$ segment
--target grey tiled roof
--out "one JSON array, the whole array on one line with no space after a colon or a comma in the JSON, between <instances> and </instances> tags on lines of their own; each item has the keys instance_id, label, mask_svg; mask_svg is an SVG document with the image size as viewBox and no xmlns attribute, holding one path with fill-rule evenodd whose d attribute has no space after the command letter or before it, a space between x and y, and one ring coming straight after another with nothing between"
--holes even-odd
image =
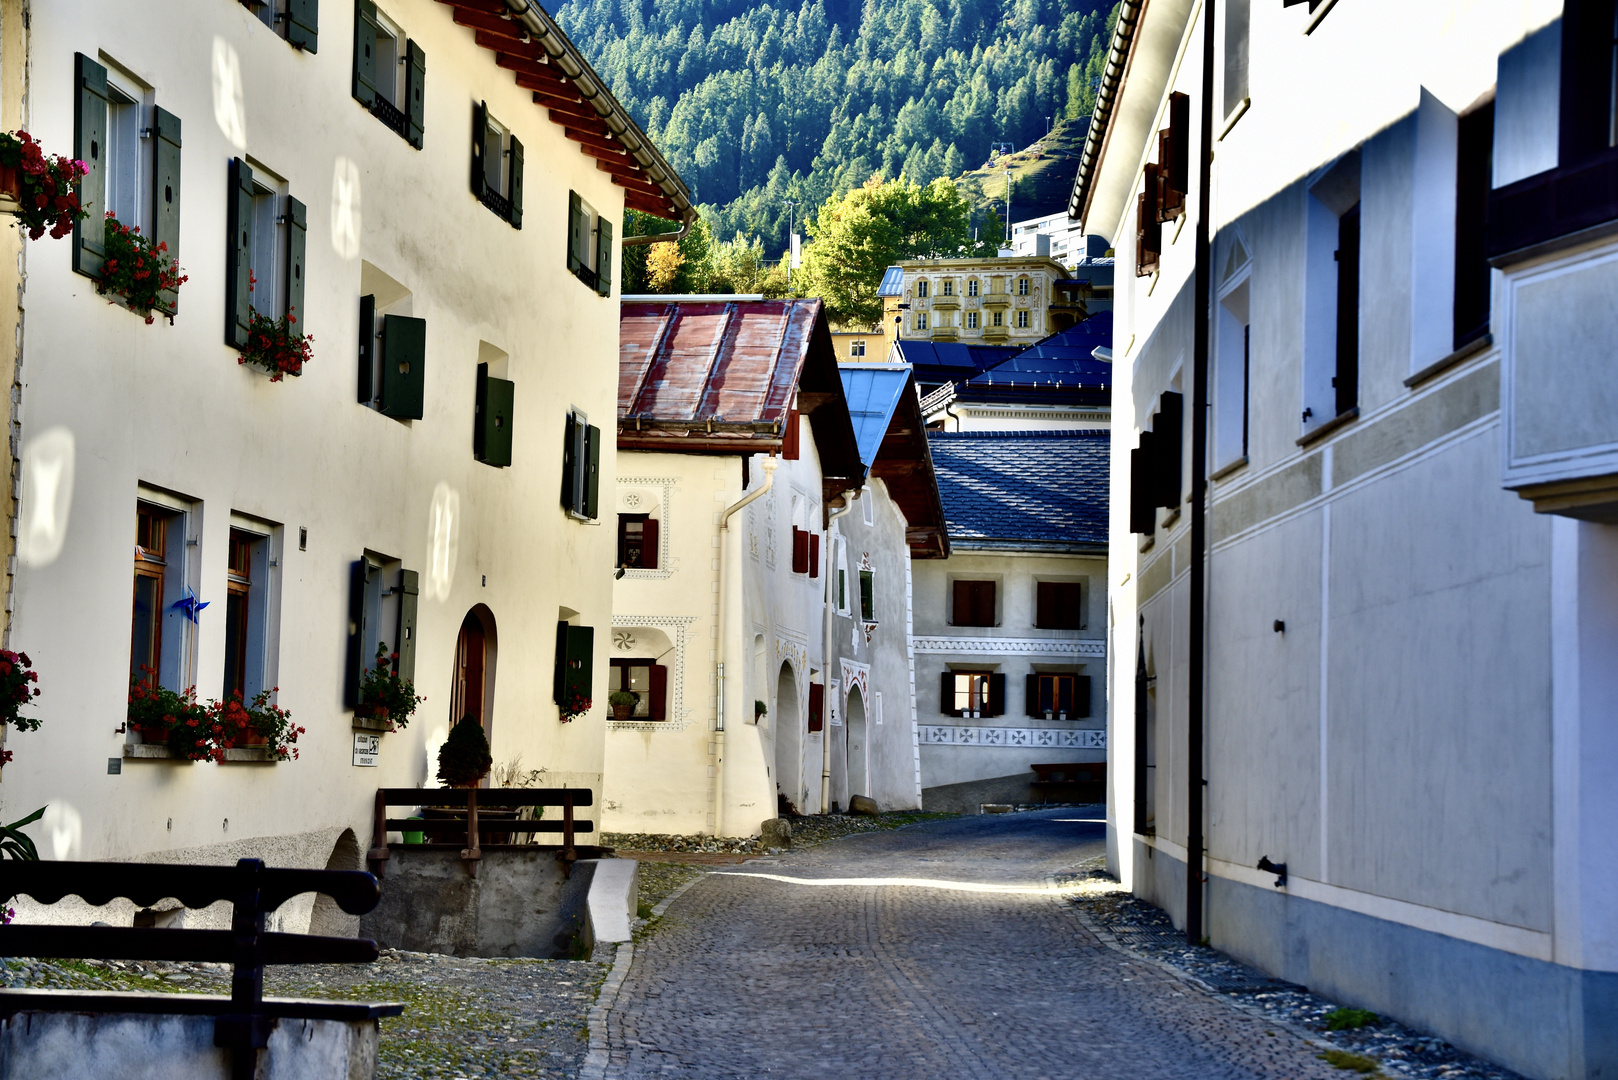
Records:
<instances>
[{"instance_id":1,"label":"grey tiled roof","mask_svg":"<svg viewBox=\"0 0 1618 1080\"><path fill-rule=\"evenodd\" d=\"M1105 545L1107 541L1110 433L1103 431L987 432L929 432L929 441L951 541L959 540L970 546L973 541L1024 541L1039 545Z\"/></svg>"}]
</instances>

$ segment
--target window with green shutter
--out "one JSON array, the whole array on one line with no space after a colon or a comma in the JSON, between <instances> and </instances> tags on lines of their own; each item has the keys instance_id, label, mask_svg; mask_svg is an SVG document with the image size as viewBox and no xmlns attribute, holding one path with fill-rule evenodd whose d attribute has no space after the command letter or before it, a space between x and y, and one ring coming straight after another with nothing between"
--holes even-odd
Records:
<instances>
[{"instance_id":1,"label":"window with green shutter","mask_svg":"<svg viewBox=\"0 0 1618 1080\"><path fill-rule=\"evenodd\" d=\"M384 316L380 346L381 376L380 412L396 419L421 419L424 414L425 366L425 319L388 314Z\"/></svg>"},{"instance_id":2,"label":"window with green shutter","mask_svg":"<svg viewBox=\"0 0 1618 1080\"><path fill-rule=\"evenodd\" d=\"M599 221L597 229L596 258L596 292L602 296L610 296L612 291L613 239L613 228L610 220L602 216Z\"/></svg>"},{"instance_id":3,"label":"window with green shutter","mask_svg":"<svg viewBox=\"0 0 1618 1080\"><path fill-rule=\"evenodd\" d=\"M368 551L350 565L348 637L345 669L344 706L352 710L358 702L359 688L367 669L375 668L377 650L384 647L390 656L397 654L391 664L402 679L413 680L415 675L419 590L419 572L405 569L398 560Z\"/></svg>"},{"instance_id":4,"label":"window with green shutter","mask_svg":"<svg viewBox=\"0 0 1618 1080\"><path fill-rule=\"evenodd\" d=\"M290 45L311 53L317 53L319 0L287 0L286 10L281 16L284 22L286 39Z\"/></svg>"},{"instance_id":5,"label":"window with green shutter","mask_svg":"<svg viewBox=\"0 0 1618 1080\"><path fill-rule=\"evenodd\" d=\"M273 320L290 316L295 332L307 332L304 315L307 209L302 202L291 196L282 180L237 158L230 161L227 212L227 259L225 281L225 342L236 349L246 345L252 316Z\"/></svg>"},{"instance_id":6,"label":"window with green shutter","mask_svg":"<svg viewBox=\"0 0 1618 1080\"><path fill-rule=\"evenodd\" d=\"M181 175L181 120L161 107L154 107L154 121L152 133L154 160L152 192L151 236L154 243L166 248L167 254L177 262L179 258ZM177 313L177 291L165 290L162 295L162 310L171 315Z\"/></svg>"},{"instance_id":7,"label":"window with green shutter","mask_svg":"<svg viewBox=\"0 0 1618 1080\"><path fill-rule=\"evenodd\" d=\"M562 506L571 515L592 520L598 516L599 482L599 463L601 444L601 433L599 428L589 425L586 415L576 409L569 413L564 428Z\"/></svg>"},{"instance_id":8,"label":"window with green shutter","mask_svg":"<svg viewBox=\"0 0 1618 1080\"><path fill-rule=\"evenodd\" d=\"M590 699L593 695L593 628L561 622L557 623L556 658L553 692L555 702L565 707L570 706L576 698Z\"/></svg>"},{"instance_id":9,"label":"window with green shutter","mask_svg":"<svg viewBox=\"0 0 1618 1080\"><path fill-rule=\"evenodd\" d=\"M512 435L512 413L514 401L514 383L508 380L490 377L488 363L479 363L477 370L477 379L474 436L474 455L476 460L492 466L505 467L511 465Z\"/></svg>"},{"instance_id":10,"label":"window with green shutter","mask_svg":"<svg viewBox=\"0 0 1618 1080\"><path fill-rule=\"evenodd\" d=\"M94 278L100 278L104 256L103 236L106 207L106 137L108 94L106 68L81 53L75 55L75 79L74 114L75 122L74 157L84 164L86 171L79 184L80 203L87 215L73 227L73 270Z\"/></svg>"},{"instance_id":11,"label":"window with green shutter","mask_svg":"<svg viewBox=\"0 0 1618 1080\"><path fill-rule=\"evenodd\" d=\"M425 90L425 53L417 42L407 37L400 26L379 10L374 0L355 0L355 30L352 69L352 96L384 124L418 150L423 147Z\"/></svg>"},{"instance_id":12,"label":"window with green shutter","mask_svg":"<svg viewBox=\"0 0 1618 1080\"><path fill-rule=\"evenodd\" d=\"M494 118L484 102L478 102L473 111L471 158L471 191L490 210L515 228L521 228L522 210L523 146L508 127Z\"/></svg>"},{"instance_id":13,"label":"window with green shutter","mask_svg":"<svg viewBox=\"0 0 1618 1080\"><path fill-rule=\"evenodd\" d=\"M602 296L610 296L612 289L613 244L614 229L610 220L593 209L575 192L570 192L567 263L569 271Z\"/></svg>"}]
</instances>

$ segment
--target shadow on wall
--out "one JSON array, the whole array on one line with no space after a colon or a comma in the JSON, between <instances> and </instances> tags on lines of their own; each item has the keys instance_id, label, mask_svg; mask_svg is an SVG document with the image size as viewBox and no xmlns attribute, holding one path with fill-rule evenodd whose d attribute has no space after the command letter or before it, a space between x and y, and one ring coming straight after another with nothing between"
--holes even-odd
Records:
<instances>
[{"instance_id":1,"label":"shadow on wall","mask_svg":"<svg viewBox=\"0 0 1618 1080\"><path fill-rule=\"evenodd\" d=\"M341 937L357 937L359 929L359 917L344 913L328 895L318 893L310 918L309 933L322 936ZM351 829L345 829L338 838L325 866L326 870L363 870L361 852L355 835Z\"/></svg>"}]
</instances>

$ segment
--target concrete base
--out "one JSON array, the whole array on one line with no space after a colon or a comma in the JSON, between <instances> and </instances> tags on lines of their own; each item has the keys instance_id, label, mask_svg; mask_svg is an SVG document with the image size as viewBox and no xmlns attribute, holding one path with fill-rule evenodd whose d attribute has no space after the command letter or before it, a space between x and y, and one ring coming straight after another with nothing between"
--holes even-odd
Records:
<instances>
[{"instance_id":1,"label":"concrete base","mask_svg":"<svg viewBox=\"0 0 1618 1080\"><path fill-rule=\"evenodd\" d=\"M948 812L976 814L981 804L1020 804L1038 801L1031 786L1035 774L1028 770L1014 775L942 785L922 789L922 810L932 812Z\"/></svg>"},{"instance_id":2,"label":"concrete base","mask_svg":"<svg viewBox=\"0 0 1618 1080\"><path fill-rule=\"evenodd\" d=\"M155 1014L20 1012L0 1021L0 1080L230 1080L231 1051L214 1046L214 1018L209 1016ZM284 1018L276 1021L267 1048L258 1053L255 1080L373 1080L377 1067L378 1027L376 1020L352 1021Z\"/></svg>"},{"instance_id":3,"label":"concrete base","mask_svg":"<svg viewBox=\"0 0 1618 1080\"><path fill-rule=\"evenodd\" d=\"M385 947L471 957L565 957L587 953L593 945L587 902L595 860L580 860L567 878L553 849L484 849L475 877L470 876L458 851L400 845L392 847L377 907L360 920L359 934Z\"/></svg>"},{"instance_id":4,"label":"concrete base","mask_svg":"<svg viewBox=\"0 0 1618 1080\"><path fill-rule=\"evenodd\" d=\"M1438 1035L1466 1051L1539 1080L1610 1080L1618 1075L1618 973L1582 970L1518 955L1266 889L1211 876L1207 894L1208 930L1212 946L1267 972L1349 1006L1369 1009ZM1182 926L1185 864L1135 840L1136 894L1163 907Z\"/></svg>"},{"instance_id":5,"label":"concrete base","mask_svg":"<svg viewBox=\"0 0 1618 1080\"><path fill-rule=\"evenodd\" d=\"M587 907L589 922L589 937L592 942L628 942L632 936L632 923L638 912L638 863L630 859L583 860L574 867L574 874L590 874Z\"/></svg>"}]
</instances>

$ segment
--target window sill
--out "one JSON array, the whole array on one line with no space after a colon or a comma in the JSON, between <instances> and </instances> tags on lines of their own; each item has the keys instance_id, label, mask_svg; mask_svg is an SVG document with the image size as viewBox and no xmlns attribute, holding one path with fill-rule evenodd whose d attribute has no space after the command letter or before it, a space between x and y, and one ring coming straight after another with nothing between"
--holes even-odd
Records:
<instances>
[{"instance_id":1,"label":"window sill","mask_svg":"<svg viewBox=\"0 0 1618 1080\"><path fill-rule=\"evenodd\" d=\"M1432 364L1411 375L1403 381L1408 388L1415 389L1439 375L1475 355L1485 351L1493 345L1493 333L1485 333Z\"/></svg>"},{"instance_id":2,"label":"window sill","mask_svg":"<svg viewBox=\"0 0 1618 1080\"><path fill-rule=\"evenodd\" d=\"M1295 444L1301 447L1307 447L1324 439L1328 436L1346 426L1358 418L1360 409L1356 406L1323 423L1316 428L1297 439Z\"/></svg>"},{"instance_id":3,"label":"window sill","mask_svg":"<svg viewBox=\"0 0 1618 1080\"><path fill-rule=\"evenodd\" d=\"M1246 455L1242 455L1211 473L1209 477L1210 481L1219 481L1235 473L1249 464L1249 459Z\"/></svg>"},{"instance_id":4,"label":"window sill","mask_svg":"<svg viewBox=\"0 0 1618 1080\"><path fill-rule=\"evenodd\" d=\"M248 747L231 748L224 750L223 764L243 763L276 764L281 760L268 746L252 746Z\"/></svg>"},{"instance_id":5,"label":"window sill","mask_svg":"<svg viewBox=\"0 0 1618 1080\"><path fill-rule=\"evenodd\" d=\"M1251 97L1244 97L1230 116L1226 119L1218 137L1216 141L1223 141L1235 127L1237 123L1251 107Z\"/></svg>"},{"instance_id":6,"label":"window sill","mask_svg":"<svg viewBox=\"0 0 1618 1080\"><path fill-rule=\"evenodd\" d=\"M177 755L168 747L160 744L146 743L124 743L121 756L126 760L164 760L182 764L191 764L190 760Z\"/></svg>"},{"instance_id":7,"label":"window sill","mask_svg":"<svg viewBox=\"0 0 1618 1080\"><path fill-rule=\"evenodd\" d=\"M394 730L389 721L366 717L351 717L352 730L385 733Z\"/></svg>"}]
</instances>

